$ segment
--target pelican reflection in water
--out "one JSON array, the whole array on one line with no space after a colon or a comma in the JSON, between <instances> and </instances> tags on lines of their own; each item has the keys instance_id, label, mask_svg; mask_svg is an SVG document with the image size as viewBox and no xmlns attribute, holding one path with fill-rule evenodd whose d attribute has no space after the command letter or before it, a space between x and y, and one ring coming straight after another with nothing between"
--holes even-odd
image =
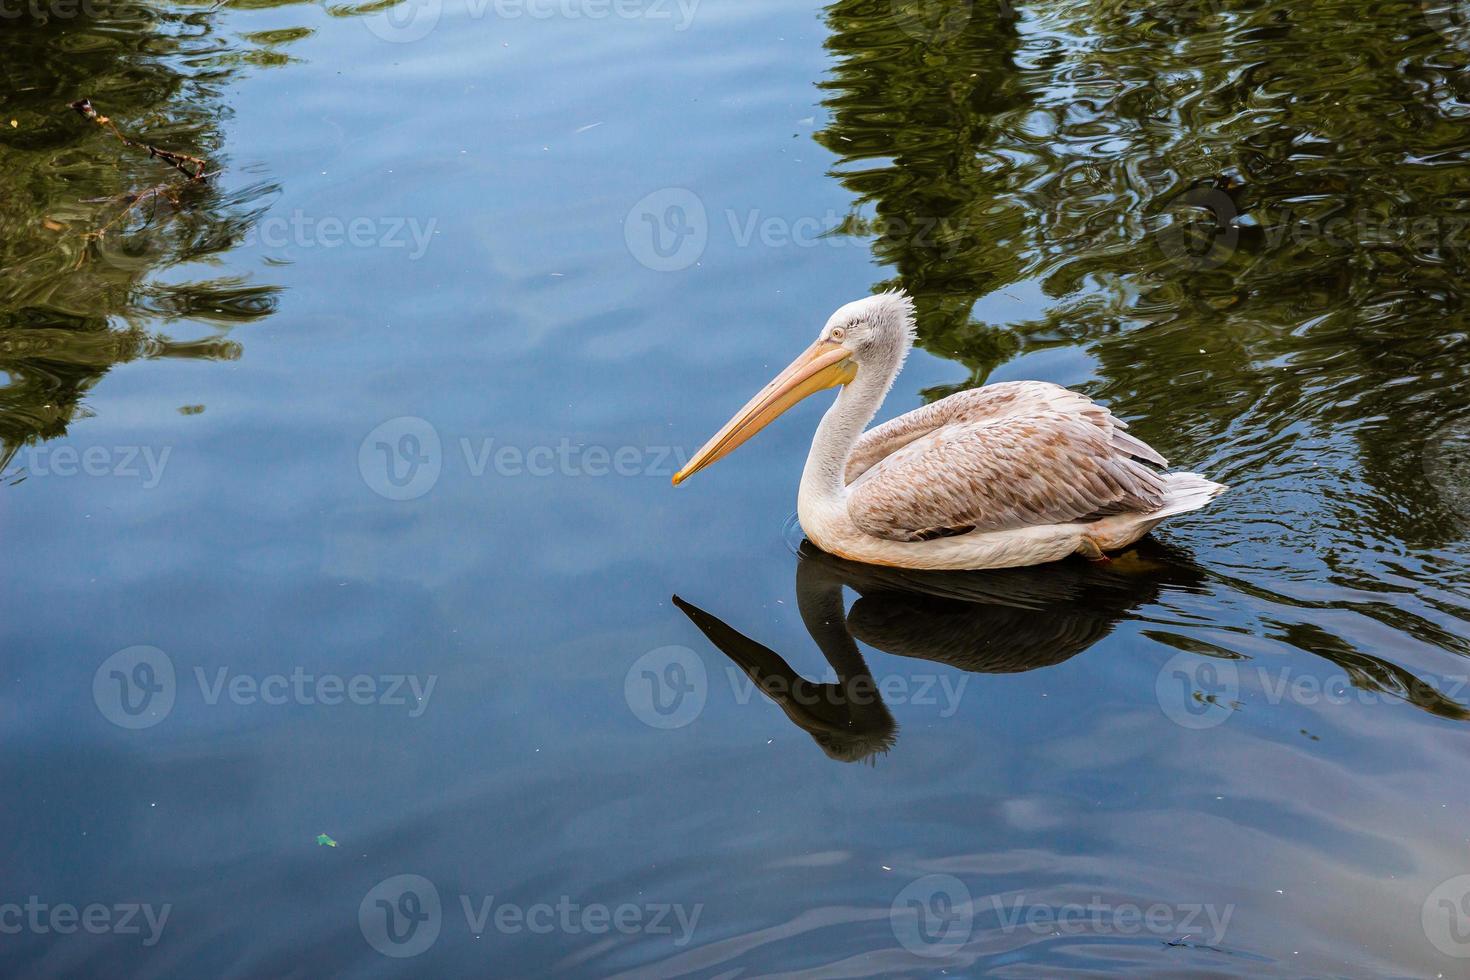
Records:
<instances>
[{"instance_id":1,"label":"pelican reflection in water","mask_svg":"<svg viewBox=\"0 0 1470 980\"><path fill-rule=\"evenodd\" d=\"M843 761L860 761L889 750L897 739L898 725L885 704L856 642L891 654L934 662L977 673L1015 673L1060 664L1100 641L1128 612L1155 599L1164 586L1193 586L1201 580L1193 566L1154 543L1110 564L1064 563L1047 567L956 573L929 572L880 567L841 559L804 542L796 574L796 593L802 622L836 674L835 682L807 681L780 655L675 595L675 605L800 728L808 732L828 756ZM844 607L844 586L860 595L848 612Z\"/></svg>"}]
</instances>

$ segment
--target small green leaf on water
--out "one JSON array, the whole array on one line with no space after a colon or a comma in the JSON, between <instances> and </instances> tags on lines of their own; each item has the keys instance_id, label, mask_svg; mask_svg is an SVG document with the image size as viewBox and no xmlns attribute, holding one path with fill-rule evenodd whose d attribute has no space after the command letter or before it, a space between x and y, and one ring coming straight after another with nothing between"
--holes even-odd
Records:
<instances>
[{"instance_id":1,"label":"small green leaf on water","mask_svg":"<svg viewBox=\"0 0 1470 980\"><path fill-rule=\"evenodd\" d=\"M338 843L328 835L324 834L319 834L316 839L319 846L324 846L337 847Z\"/></svg>"}]
</instances>

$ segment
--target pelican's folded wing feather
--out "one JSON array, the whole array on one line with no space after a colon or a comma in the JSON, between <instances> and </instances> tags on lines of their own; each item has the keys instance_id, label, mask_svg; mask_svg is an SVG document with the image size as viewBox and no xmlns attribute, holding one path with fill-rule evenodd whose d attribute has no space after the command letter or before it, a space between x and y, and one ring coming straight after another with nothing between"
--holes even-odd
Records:
<instances>
[{"instance_id":1,"label":"pelican's folded wing feather","mask_svg":"<svg viewBox=\"0 0 1470 980\"><path fill-rule=\"evenodd\" d=\"M848 514L861 530L882 538L913 541L972 530L991 531L1093 519L1124 512L1148 513L1163 506L1167 476L1143 464L1164 462L1149 446L1121 431L1123 424L1083 395L1043 382L1017 382L964 392L872 430L858 446L867 451L849 491Z\"/></svg>"},{"instance_id":2,"label":"pelican's folded wing feather","mask_svg":"<svg viewBox=\"0 0 1470 980\"><path fill-rule=\"evenodd\" d=\"M1168 465L1165 459L1145 443L1126 432L1127 425L1113 416L1108 409L1082 394L1052 383L1037 381L1016 381L999 383L960 392L876 426L862 435L849 458L846 475L849 484L877 463L904 446L944 425L1030 415L1048 411L1080 416L1107 431L1110 440L1118 451L1163 467Z\"/></svg>"}]
</instances>

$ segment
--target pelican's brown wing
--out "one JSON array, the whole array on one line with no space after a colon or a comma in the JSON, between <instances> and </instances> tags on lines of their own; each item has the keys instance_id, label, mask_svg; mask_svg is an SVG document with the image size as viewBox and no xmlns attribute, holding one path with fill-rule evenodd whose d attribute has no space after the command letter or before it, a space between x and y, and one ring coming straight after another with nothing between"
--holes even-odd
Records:
<instances>
[{"instance_id":1,"label":"pelican's brown wing","mask_svg":"<svg viewBox=\"0 0 1470 980\"><path fill-rule=\"evenodd\" d=\"M1052 383L1030 380L999 383L960 392L874 427L861 436L848 461L845 480L850 484L875 464L911 442L945 425L1055 412L1082 417L1108 432L1116 450L1166 468L1168 464L1165 459L1145 443L1126 433L1127 424L1114 417L1108 409L1082 394Z\"/></svg>"},{"instance_id":2,"label":"pelican's brown wing","mask_svg":"<svg viewBox=\"0 0 1470 980\"><path fill-rule=\"evenodd\" d=\"M961 393L875 428L861 439L849 468L849 514L860 530L885 539L911 541L976 530L995 531L1091 519L1117 513L1154 511L1164 504L1166 477L1141 461L1163 465L1163 459L1147 445L1122 431L1124 424L1084 395L1041 382L1014 382Z\"/></svg>"}]
</instances>

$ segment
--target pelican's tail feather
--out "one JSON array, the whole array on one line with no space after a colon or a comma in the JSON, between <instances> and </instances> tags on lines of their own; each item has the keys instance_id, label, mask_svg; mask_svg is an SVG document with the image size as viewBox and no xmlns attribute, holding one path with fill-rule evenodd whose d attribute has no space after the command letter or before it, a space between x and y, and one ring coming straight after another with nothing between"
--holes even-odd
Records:
<instances>
[{"instance_id":1,"label":"pelican's tail feather","mask_svg":"<svg viewBox=\"0 0 1470 980\"><path fill-rule=\"evenodd\" d=\"M1166 492L1163 507L1146 515L1146 519L1157 522L1168 517L1202 508L1214 498L1228 490L1228 486L1217 483L1195 473L1183 472L1168 474L1166 480Z\"/></svg>"},{"instance_id":2,"label":"pelican's tail feather","mask_svg":"<svg viewBox=\"0 0 1470 980\"><path fill-rule=\"evenodd\" d=\"M1194 473L1174 473L1165 475L1165 494L1160 508L1149 512L1116 514L1101 519L1091 526L1085 534L1086 541L1078 548L1079 552L1092 558L1097 552L1119 550L1135 542L1167 518L1204 507L1215 497L1227 490L1227 486L1214 482Z\"/></svg>"}]
</instances>

